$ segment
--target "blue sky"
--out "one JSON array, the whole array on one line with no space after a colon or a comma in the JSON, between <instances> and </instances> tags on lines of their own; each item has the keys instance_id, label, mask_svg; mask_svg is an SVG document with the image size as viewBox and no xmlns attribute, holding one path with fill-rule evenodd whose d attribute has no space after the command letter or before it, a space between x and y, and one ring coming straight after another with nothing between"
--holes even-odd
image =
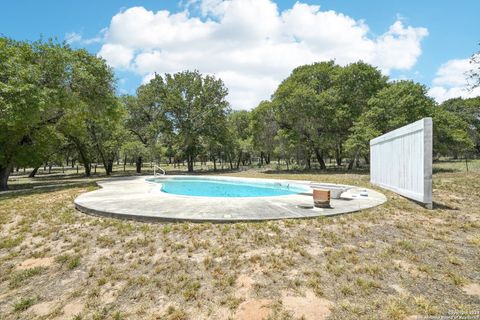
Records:
<instances>
[{"instance_id":1,"label":"blue sky","mask_svg":"<svg viewBox=\"0 0 480 320\"><path fill-rule=\"evenodd\" d=\"M118 87L120 93L134 93L136 87L143 81L147 81L153 72L163 73L195 68L206 73L212 73L224 79L231 92L231 101L235 108L251 108L260 100L268 97L277 84L297 65L334 57L341 65L361 58L377 66L393 79L412 79L432 87L431 94L439 101L457 95L473 95L464 91L465 84L462 80L470 55L480 49L480 18L480 1L473 0L399 1L302 1L295 6L296 1L250 0L231 0L228 8L219 0L177 1L125 1L113 0L91 1L4 1L1 6L0 33L11 38L22 40L35 40L41 37L56 37L60 40L68 39L74 47L84 47L93 53L102 55L115 69L119 80ZM158 10L168 10L167 16L157 15ZM188 12L182 17L174 17L178 12ZM142 10L130 10L134 7L143 7ZM118 20L116 24L111 19L116 16Z\"/></svg>"}]
</instances>

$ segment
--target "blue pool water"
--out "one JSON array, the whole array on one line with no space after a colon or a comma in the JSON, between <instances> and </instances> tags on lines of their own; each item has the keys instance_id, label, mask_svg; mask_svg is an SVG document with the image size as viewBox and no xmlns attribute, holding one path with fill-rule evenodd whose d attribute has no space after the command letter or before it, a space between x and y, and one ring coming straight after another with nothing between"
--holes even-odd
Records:
<instances>
[{"instance_id":1,"label":"blue pool water","mask_svg":"<svg viewBox=\"0 0 480 320\"><path fill-rule=\"evenodd\" d=\"M310 189L304 186L286 183L238 181L225 179L226 180L202 179L186 179L154 179L150 181L154 182L161 183L161 191L166 193L190 196L215 197L255 197L276 196L291 195L306 192Z\"/></svg>"}]
</instances>

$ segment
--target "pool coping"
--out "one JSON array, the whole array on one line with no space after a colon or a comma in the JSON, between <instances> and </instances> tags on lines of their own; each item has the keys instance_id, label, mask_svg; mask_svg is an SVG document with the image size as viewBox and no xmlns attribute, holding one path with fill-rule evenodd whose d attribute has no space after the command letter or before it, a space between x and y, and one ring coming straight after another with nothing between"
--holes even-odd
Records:
<instances>
[{"instance_id":1,"label":"pool coping","mask_svg":"<svg viewBox=\"0 0 480 320\"><path fill-rule=\"evenodd\" d=\"M352 186L342 199L332 199L332 208L327 209L303 209L298 206L309 202L313 204L311 193L277 196L229 198L203 197L197 197L164 193L156 187L157 183L146 181L154 176L134 176L132 177L120 177L103 180L97 182L101 189L82 194L73 201L76 209L87 214L98 216L148 222L178 222L182 221L220 223L245 222L249 221L253 222L282 219L326 217L359 211L377 206L386 202L386 196L374 190ZM205 178L234 179L256 181L290 183L309 185L317 182L298 180L264 179L223 176L209 176ZM168 176L168 177L193 178L199 179L203 176L180 176ZM368 192L369 197L359 197L359 192ZM358 198L351 198L356 194Z\"/></svg>"}]
</instances>

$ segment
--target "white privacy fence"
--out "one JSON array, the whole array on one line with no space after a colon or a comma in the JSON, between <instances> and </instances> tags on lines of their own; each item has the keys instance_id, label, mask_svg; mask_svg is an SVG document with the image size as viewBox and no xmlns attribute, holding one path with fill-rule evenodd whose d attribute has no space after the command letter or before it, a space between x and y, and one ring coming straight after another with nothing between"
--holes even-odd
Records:
<instances>
[{"instance_id":1,"label":"white privacy fence","mask_svg":"<svg viewBox=\"0 0 480 320\"><path fill-rule=\"evenodd\" d=\"M425 204L426 206L431 208L432 204L432 131L433 127L431 118L425 118L423 119L387 133L370 141L370 168L371 182L376 185L393 191L399 194Z\"/></svg>"}]
</instances>

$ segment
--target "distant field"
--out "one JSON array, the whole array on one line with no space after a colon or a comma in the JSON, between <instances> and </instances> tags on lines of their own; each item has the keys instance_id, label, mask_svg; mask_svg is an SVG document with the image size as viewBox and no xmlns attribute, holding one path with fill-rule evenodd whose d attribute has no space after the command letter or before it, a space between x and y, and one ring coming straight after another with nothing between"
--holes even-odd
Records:
<instances>
[{"instance_id":1,"label":"distant field","mask_svg":"<svg viewBox=\"0 0 480 320\"><path fill-rule=\"evenodd\" d=\"M389 200L385 205L361 212L330 218L227 224L160 223L150 224L93 217L75 211L72 200L81 193L95 189L94 181L105 177L99 167L96 175L88 179L70 169L63 174L57 169L51 175L40 170L37 178L27 178L20 172L12 177L12 188L18 189L44 185L77 183L83 185L33 191L0 196L0 319L253 319L255 315L271 319L322 319L329 315L329 319L413 319L419 315L471 314L480 311L480 160L468 162L469 170L467 174L464 161L434 163L434 210L429 210L390 192L385 192ZM371 187L367 171L285 172L273 165L269 169L255 168L240 172L221 172L228 175L269 178L296 179L344 183ZM123 174L123 166L117 166L114 175ZM134 167L128 165L126 174L134 174ZM152 174L147 165L145 173Z\"/></svg>"},{"instance_id":2,"label":"distant field","mask_svg":"<svg viewBox=\"0 0 480 320\"><path fill-rule=\"evenodd\" d=\"M64 167L54 167L49 171L48 167L39 169L35 178L28 178L31 169L21 169L11 175L9 185L11 190L56 185L79 183L94 183L96 180L105 178L104 169L100 166L92 169L92 174L90 178L85 178L83 172L83 167L78 166L78 168ZM433 167L435 173L444 172L466 172L468 166L469 172L480 172L480 160L468 160L467 165L463 159L455 161L439 161L435 162ZM241 171L247 170L257 172L287 172L287 166L283 163L280 165L273 161L270 165L258 166L259 165L242 166ZM222 174L230 171L228 164L217 164L217 172L213 172L213 163L210 162L203 165L196 164L194 174ZM134 165L127 164L125 167L121 164L114 166L113 176L132 175L136 174ZM186 165L181 165L177 166L166 164L159 165L170 174L187 174L187 169ZM299 166L289 165L289 172L310 172L324 175L327 173L314 170L301 170ZM142 167L142 174L147 175L153 175L153 168L151 164L147 163ZM332 164L327 174L342 173L350 173L343 168L337 168ZM363 167L352 171L357 174L368 174L368 168ZM239 170L232 170L234 174Z\"/></svg>"},{"instance_id":3,"label":"distant field","mask_svg":"<svg viewBox=\"0 0 480 320\"><path fill-rule=\"evenodd\" d=\"M464 161L466 160L446 161L441 161L435 162L433 168L437 171L463 172L467 172L467 170L473 172L480 172L480 160L476 159L477 160L470 160Z\"/></svg>"}]
</instances>

